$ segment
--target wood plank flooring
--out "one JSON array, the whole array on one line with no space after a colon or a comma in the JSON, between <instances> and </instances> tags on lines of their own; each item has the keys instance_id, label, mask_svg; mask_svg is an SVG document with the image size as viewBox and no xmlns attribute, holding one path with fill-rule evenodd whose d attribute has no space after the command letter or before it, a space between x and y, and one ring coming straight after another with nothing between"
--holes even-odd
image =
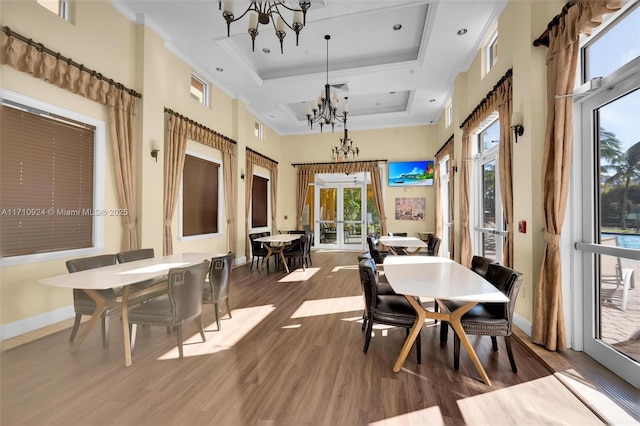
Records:
<instances>
[{"instance_id":1,"label":"wood plank flooring","mask_svg":"<svg viewBox=\"0 0 640 426\"><path fill-rule=\"evenodd\" d=\"M489 337L471 336L471 340L494 386L488 388L480 379L471 361L462 350L460 371L453 370L453 337L446 348L439 347L438 326L425 325L422 334L422 364L418 366L413 349L401 372L393 374L392 367L406 336L404 329L376 328L367 354L363 353L364 336L361 329L362 299L357 268L357 252L313 252L313 267L287 275L282 271L249 269L249 264L233 269L230 301L233 318L224 317L221 331L217 331L212 305L203 307L207 341L203 343L194 324L185 326L185 359L177 360L176 334L167 335L164 327L139 328L132 367L124 368L121 327L116 316L112 321L109 347L103 350L98 326L75 354L70 354L69 328L1 352L0 424L7 425L292 425L492 424L601 424L600 420L552 376L531 352L515 341L513 346L519 373L511 372L502 338L499 353L492 352Z\"/></svg>"}]
</instances>

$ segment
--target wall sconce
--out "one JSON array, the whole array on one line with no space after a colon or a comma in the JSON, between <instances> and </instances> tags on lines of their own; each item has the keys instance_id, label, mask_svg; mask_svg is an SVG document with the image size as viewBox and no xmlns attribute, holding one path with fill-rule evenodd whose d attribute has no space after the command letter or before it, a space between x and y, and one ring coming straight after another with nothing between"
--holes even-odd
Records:
<instances>
[{"instance_id":1,"label":"wall sconce","mask_svg":"<svg viewBox=\"0 0 640 426\"><path fill-rule=\"evenodd\" d=\"M453 161L452 165L452 169L454 173L457 173L458 171L457 162L455 161Z\"/></svg>"},{"instance_id":2,"label":"wall sconce","mask_svg":"<svg viewBox=\"0 0 640 426\"><path fill-rule=\"evenodd\" d=\"M514 112L512 115L511 123L517 123L512 125L511 127L514 132L515 136L515 143L519 142L518 141L518 136L522 136L524 133L524 128L522 124L522 115L523 114Z\"/></svg>"},{"instance_id":3,"label":"wall sconce","mask_svg":"<svg viewBox=\"0 0 640 426\"><path fill-rule=\"evenodd\" d=\"M245 174L243 169L241 169L240 179L241 178L244 182L245 176Z\"/></svg>"},{"instance_id":4,"label":"wall sconce","mask_svg":"<svg viewBox=\"0 0 640 426\"><path fill-rule=\"evenodd\" d=\"M158 160L159 150L155 148L154 147L151 151L151 157L155 159L156 163L157 163Z\"/></svg>"}]
</instances>

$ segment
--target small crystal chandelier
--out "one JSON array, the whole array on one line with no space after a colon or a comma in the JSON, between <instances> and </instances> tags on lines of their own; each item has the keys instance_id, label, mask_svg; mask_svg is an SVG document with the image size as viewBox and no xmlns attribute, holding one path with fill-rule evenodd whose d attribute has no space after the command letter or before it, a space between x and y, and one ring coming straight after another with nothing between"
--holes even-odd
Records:
<instances>
[{"instance_id":1,"label":"small crystal chandelier","mask_svg":"<svg viewBox=\"0 0 640 426\"><path fill-rule=\"evenodd\" d=\"M336 147L332 147L332 156L335 161L341 161L345 158L348 158L349 154L351 154L352 158L356 158L359 154L359 147L356 143L354 147L354 142L348 136L348 131L345 125L344 133L344 137L340 139L340 143L336 143Z\"/></svg>"},{"instance_id":2,"label":"small crystal chandelier","mask_svg":"<svg viewBox=\"0 0 640 426\"><path fill-rule=\"evenodd\" d=\"M306 23L306 13L311 5L311 1L299 1L300 10L285 5L283 1L265 2L251 2L250 6L237 18L234 17L233 8L233 1L219 1L219 9L223 11L222 14L227 23L227 35L230 36L230 24L242 18L249 12L249 19L248 32L252 39L252 51L255 51L255 39L258 34L258 28L259 24L268 25L271 21L281 45L281 53L283 53L283 41L286 35L285 26L288 27L296 33L296 45L298 47L299 33ZM293 12L293 23L290 25L283 17L279 8L281 7Z\"/></svg>"},{"instance_id":3,"label":"small crystal chandelier","mask_svg":"<svg viewBox=\"0 0 640 426\"><path fill-rule=\"evenodd\" d=\"M313 128L313 123L320 123L321 133L324 124L331 124L332 130L333 132L336 121L344 123L346 128L348 110L347 97L345 97L345 103L343 107L343 114L338 114L337 111L339 100L335 92L335 90L331 96L329 82L328 78L329 60L328 46L330 38L330 35L325 35L325 40L327 40L327 81L324 88L321 92L314 106L310 107L307 111L308 124Z\"/></svg>"}]
</instances>

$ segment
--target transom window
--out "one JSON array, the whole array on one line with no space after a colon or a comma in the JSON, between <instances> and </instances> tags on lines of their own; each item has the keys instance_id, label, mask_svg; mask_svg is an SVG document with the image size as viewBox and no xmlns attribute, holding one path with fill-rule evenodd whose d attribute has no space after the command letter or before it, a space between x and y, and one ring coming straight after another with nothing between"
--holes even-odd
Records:
<instances>
[{"instance_id":1,"label":"transom window","mask_svg":"<svg viewBox=\"0 0 640 426\"><path fill-rule=\"evenodd\" d=\"M193 74L191 76L191 97L207 107L208 105L208 84L202 79Z\"/></svg>"},{"instance_id":2,"label":"transom window","mask_svg":"<svg viewBox=\"0 0 640 426\"><path fill-rule=\"evenodd\" d=\"M264 127L263 123L259 121L255 121L255 125L254 132L255 136L260 140L264 140Z\"/></svg>"},{"instance_id":3,"label":"transom window","mask_svg":"<svg viewBox=\"0 0 640 426\"><path fill-rule=\"evenodd\" d=\"M446 125L447 127L451 125L453 121L453 104L451 103L449 103L446 108Z\"/></svg>"},{"instance_id":4,"label":"transom window","mask_svg":"<svg viewBox=\"0 0 640 426\"><path fill-rule=\"evenodd\" d=\"M36 0L39 4L49 10L53 13L61 17L66 20L69 20L69 0Z\"/></svg>"},{"instance_id":5,"label":"transom window","mask_svg":"<svg viewBox=\"0 0 640 426\"><path fill-rule=\"evenodd\" d=\"M485 54L486 62L486 72L488 73L493 67L497 61L498 57L498 32L496 31L493 35L488 44L486 48Z\"/></svg>"}]
</instances>

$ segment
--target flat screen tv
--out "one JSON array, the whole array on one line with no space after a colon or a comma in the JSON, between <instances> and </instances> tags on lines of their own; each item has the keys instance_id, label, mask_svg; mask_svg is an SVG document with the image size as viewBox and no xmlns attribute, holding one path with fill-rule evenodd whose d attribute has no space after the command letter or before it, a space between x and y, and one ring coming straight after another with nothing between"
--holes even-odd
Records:
<instances>
[{"instance_id":1,"label":"flat screen tv","mask_svg":"<svg viewBox=\"0 0 640 426\"><path fill-rule=\"evenodd\" d=\"M433 186L435 169L433 160L422 160L420 161L394 162L389 162L388 167L388 185L391 187L414 186Z\"/></svg>"}]
</instances>

